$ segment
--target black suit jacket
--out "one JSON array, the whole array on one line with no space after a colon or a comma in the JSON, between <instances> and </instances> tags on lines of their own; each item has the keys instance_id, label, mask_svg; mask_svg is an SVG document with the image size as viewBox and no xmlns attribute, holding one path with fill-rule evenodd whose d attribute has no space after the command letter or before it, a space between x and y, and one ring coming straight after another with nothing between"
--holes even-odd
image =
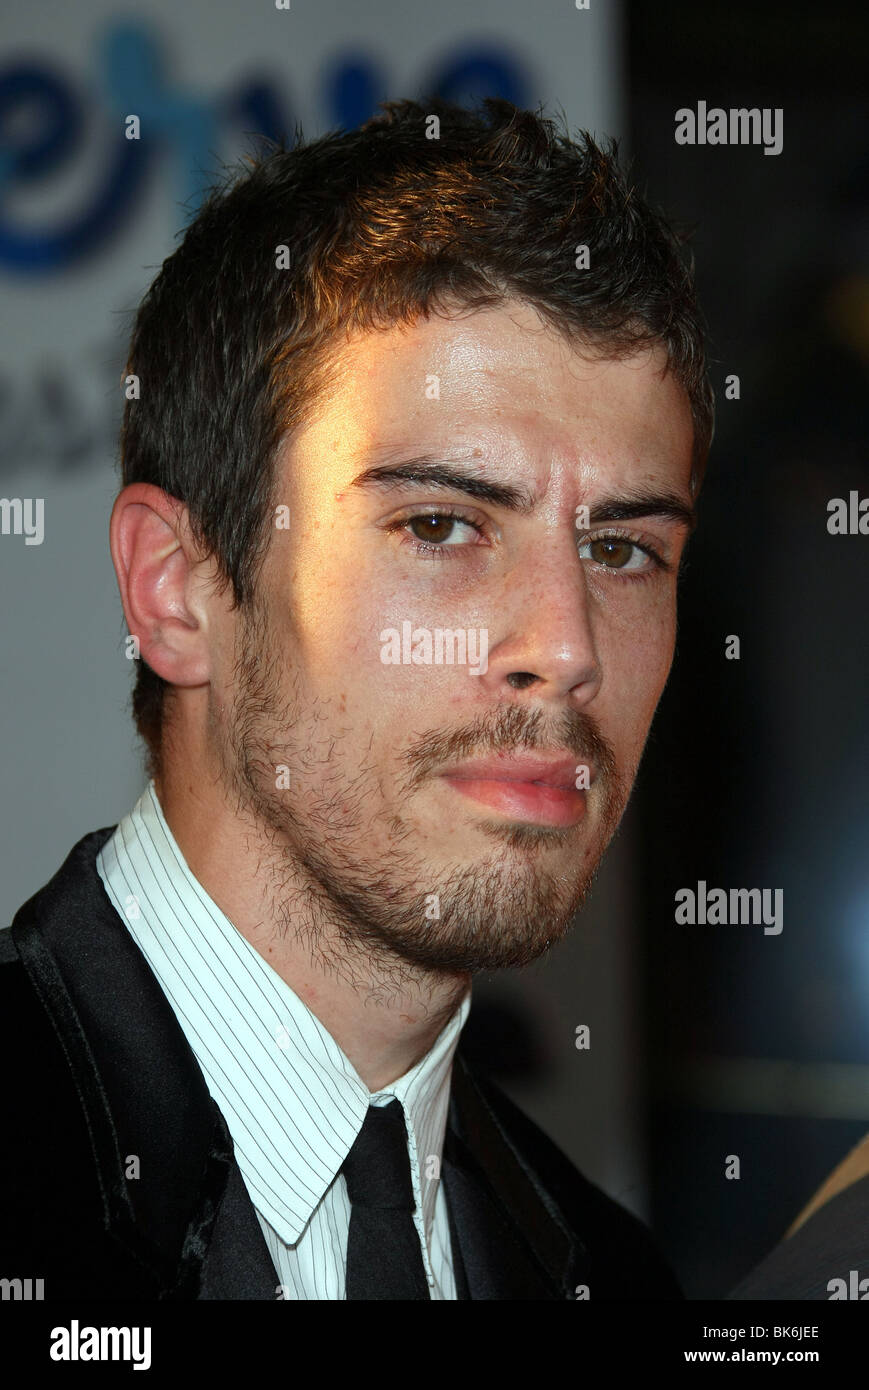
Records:
<instances>
[{"instance_id":1,"label":"black suit jacket","mask_svg":"<svg viewBox=\"0 0 869 1390\"><path fill-rule=\"evenodd\" d=\"M279 1281L237 1163L227 1126L163 991L104 890L94 856L112 833L113 827L90 833L77 843L56 875L19 910L10 929L0 932L0 1038L3 1060L3 1140L0 1144L0 1277L44 1279L45 1298L274 1300ZM473 1299L575 1299L577 1286L587 1284L592 1299L662 1299L682 1296L643 1225L580 1175L555 1145L493 1084L471 1072L457 1048L441 1174L446 1191L458 1296Z\"/></svg>"}]
</instances>

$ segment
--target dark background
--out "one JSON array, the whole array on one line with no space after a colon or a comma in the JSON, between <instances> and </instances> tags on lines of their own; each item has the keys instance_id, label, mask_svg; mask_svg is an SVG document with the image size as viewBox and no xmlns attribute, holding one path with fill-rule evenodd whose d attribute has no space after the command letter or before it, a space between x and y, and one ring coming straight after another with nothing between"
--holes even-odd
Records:
<instances>
[{"instance_id":1,"label":"dark background","mask_svg":"<svg viewBox=\"0 0 869 1390\"><path fill-rule=\"evenodd\" d=\"M628 5L632 151L657 200L695 229L698 283L710 330L717 431L682 592L678 657L651 736L637 789L645 918L643 934L652 1222L690 1297L721 1297L778 1239L830 1170L869 1128L869 819L865 791L869 762L868 537L827 534L827 501L855 489L869 497L866 454L869 351L869 109L866 96L867 11L857 7L664 2ZM783 108L784 148L777 157L750 147L677 147L672 139L673 111L702 99L710 106ZM785 925L780 936L764 936L759 926L675 926L674 893L703 879L711 887L782 887ZM741 400L724 400L724 378L740 375ZM741 637L741 660L725 660L725 636ZM726 1156L741 1159L740 1180L724 1178Z\"/></svg>"}]
</instances>

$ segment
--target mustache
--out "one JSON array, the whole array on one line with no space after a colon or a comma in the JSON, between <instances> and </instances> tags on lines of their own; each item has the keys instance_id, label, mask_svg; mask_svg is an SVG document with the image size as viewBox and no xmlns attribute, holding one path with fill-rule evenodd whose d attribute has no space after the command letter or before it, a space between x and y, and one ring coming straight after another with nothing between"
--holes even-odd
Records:
<instances>
[{"instance_id":1,"label":"mustache","mask_svg":"<svg viewBox=\"0 0 869 1390\"><path fill-rule=\"evenodd\" d=\"M618 780L618 765L613 747L601 732L595 720L585 712L565 709L553 723L543 710L503 705L492 714L482 715L463 728L447 732L432 732L416 740L404 750L403 758L408 767L407 790L411 791L440 767L462 760L488 754L510 753L521 749L569 753L575 756L578 764L590 764L595 767L598 779L610 785Z\"/></svg>"}]
</instances>

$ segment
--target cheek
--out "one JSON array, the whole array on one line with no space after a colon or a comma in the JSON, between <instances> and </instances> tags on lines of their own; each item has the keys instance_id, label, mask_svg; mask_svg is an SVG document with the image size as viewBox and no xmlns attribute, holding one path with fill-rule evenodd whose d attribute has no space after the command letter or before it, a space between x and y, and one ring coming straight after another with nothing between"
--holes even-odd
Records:
<instances>
[{"instance_id":1,"label":"cheek","mask_svg":"<svg viewBox=\"0 0 869 1390\"><path fill-rule=\"evenodd\" d=\"M307 698L324 703L326 721L340 724L343 736L366 747L372 734L386 734L387 745L408 737L424 713L443 697L438 687L448 683L453 671L383 660L383 653L393 658L396 650L385 634L397 632L400 652L404 622L418 623L420 605L398 592L395 583L387 584L360 569L356 575L332 576L319 592L319 602L312 593L297 602L292 621L287 630L288 655L298 666Z\"/></svg>"},{"instance_id":2,"label":"cheek","mask_svg":"<svg viewBox=\"0 0 869 1390\"><path fill-rule=\"evenodd\" d=\"M648 625L640 651L640 658L646 671L650 690L650 696L656 704L665 685L671 668L675 649L676 623L675 606L669 606L656 616L656 620Z\"/></svg>"},{"instance_id":3,"label":"cheek","mask_svg":"<svg viewBox=\"0 0 869 1390\"><path fill-rule=\"evenodd\" d=\"M667 680L674 655L676 627L675 601L661 603L644 611L641 620L618 623L607 635L607 649L603 659L604 689L609 691L609 703L622 723L629 722L636 737L643 739Z\"/></svg>"}]
</instances>

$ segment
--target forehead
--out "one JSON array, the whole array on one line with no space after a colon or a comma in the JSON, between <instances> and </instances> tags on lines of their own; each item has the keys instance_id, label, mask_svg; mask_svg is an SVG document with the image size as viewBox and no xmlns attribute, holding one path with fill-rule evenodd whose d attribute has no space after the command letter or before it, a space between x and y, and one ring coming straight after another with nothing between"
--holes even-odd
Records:
<instances>
[{"instance_id":1,"label":"forehead","mask_svg":"<svg viewBox=\"0 0 869 1390\"><path fill-rule=\"evenodd\" d=\"M687 394L666 367L664 347L645 348L621 360L606 359L591 347L571 344L553 331L531 307L513 300L507 305L452 317L437 315L406 325L356 335L336 352L334 385L318 404L312 421L297 432L292 453L298 459L316 461L317 468L301 470L309 485L338 489L351 483L362 465L440 449L486 462L494 472L521 469L531 487L543 493L553 477L563 473L593 486L595 476L605 472L609 482L663 481L688 485L694 429Z\"/></svg>"}]
</instances>

